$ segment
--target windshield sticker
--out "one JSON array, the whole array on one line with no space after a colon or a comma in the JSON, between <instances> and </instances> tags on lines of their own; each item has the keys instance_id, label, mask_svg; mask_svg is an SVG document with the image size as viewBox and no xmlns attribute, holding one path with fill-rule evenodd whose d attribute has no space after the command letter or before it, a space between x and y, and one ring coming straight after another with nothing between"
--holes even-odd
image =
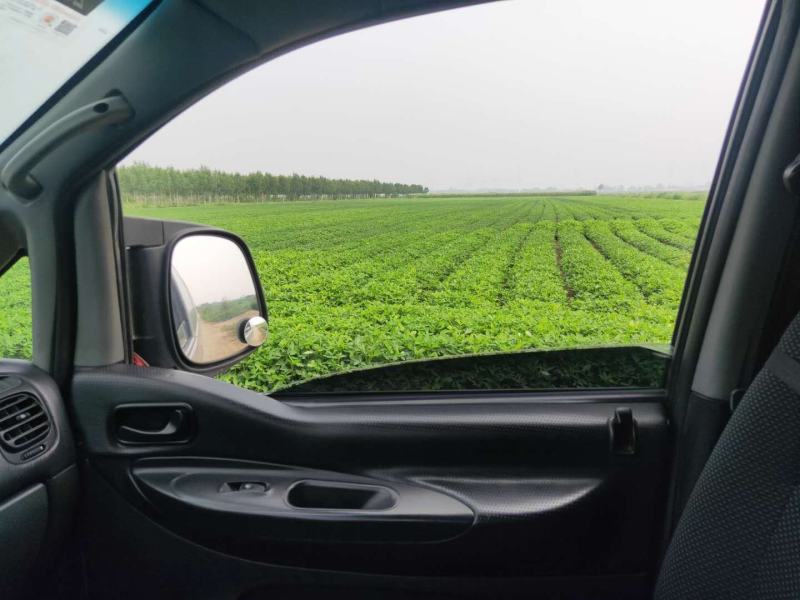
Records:
<instances>
[{"instance_id":1,"label":"windshield sticker","mask_svg":"<svg viewBox=\"0 0 800 600\"><path fill-rule=\"evenodd\" d=\"M87 15L104 0L56 0L59 2L69 7L83 15Z\"/></svg>"},{"instance_id":2,"label":"windshield sticker","mask_svg":"<svg viewBox=\"0 0 800 600\"><path fill-rule=\"evenodd\" d=\"M0 0L0 80L4 81L4 86L15 92L4 97L4 110L0 116L0 143L4 140L62 85L146 7L151 0Z\"/></svg>"}]
</instances>

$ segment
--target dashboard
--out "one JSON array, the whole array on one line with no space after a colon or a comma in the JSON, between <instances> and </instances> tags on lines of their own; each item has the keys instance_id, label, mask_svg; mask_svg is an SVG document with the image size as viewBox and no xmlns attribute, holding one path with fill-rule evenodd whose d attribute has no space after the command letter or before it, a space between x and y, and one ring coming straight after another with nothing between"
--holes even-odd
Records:
<instances>
[{"instance_id":1,"label":"dashboard","mask_svg":"<svg viewBox=\"0 0 800 600\"><path fill-rule=\"evenodd\" d=\"M78 492L78 471L75 458L75 447L62 397L56 384L45 372L24 361L0 360L0 547L14 550L0 552L0 598L8 599L17 598L30 589L30 582L53 562L69 532L77 502Z\"/></svg>"}]
</instances>

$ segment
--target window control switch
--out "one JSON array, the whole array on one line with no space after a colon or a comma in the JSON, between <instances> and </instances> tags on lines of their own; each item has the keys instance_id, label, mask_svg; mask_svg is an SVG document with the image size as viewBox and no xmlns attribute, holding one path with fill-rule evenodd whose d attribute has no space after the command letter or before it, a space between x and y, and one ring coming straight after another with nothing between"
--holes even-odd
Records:
<instances>
[{"instance_id":1,"label":"window control switch","mask_svg":"<svg viewBox=\"0 0 800 600\"><path fill-rule=\"evenodd\" d=\"M220 491L224 493L233 492L241 492L264 493L269 489L269 485L264 482L230 482L223 484Z\"/></svg>"}]
</instances>

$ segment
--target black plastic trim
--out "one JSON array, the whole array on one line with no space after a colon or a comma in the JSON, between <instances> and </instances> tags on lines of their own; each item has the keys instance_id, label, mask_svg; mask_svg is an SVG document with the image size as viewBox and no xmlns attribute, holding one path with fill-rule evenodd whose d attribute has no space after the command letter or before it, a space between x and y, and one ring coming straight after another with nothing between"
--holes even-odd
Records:
<instances>
[{"instance_id":1,"label":"black plastic trim","mask_svg":"<svg viewBox=\"0 0 800 600\"><path fill-rule=\"evenodd\" d=\"M157 514L179 530L189 533L201 529L205 537L213 535L231 539L254 538L267 540L345 542L355 543L376 542L382 543L443 541L460 535L473 524L473 511L463 503L440 491L416 484L321 470L217 459L155 459L137 460L132 466L132 475L139 489L153 506ZM376 509L345 509L293 506L289 499L298 486L312 481L331 488L385 490L392 499L391 505ZM225 487L227 482L264 482L266 491L231 491Z\"/></svg>"},{"instance_id":2,"label":"black plastic trim","mask_svg":"<svg viewBox=\"0 0 800 600\"><path fill-rule=\"evenodd\" d=\"M200 365L187 360L182 354L173 325L170 292L170 271L172 250L177 242L185 237L195 235L215 235L233 241L242 252L254 281L260 313L267 319L269 315L262 288L252 256L246 244L235 234L216 228L197 225L192 223L129 217L123 217L124 240L127 245L125 261L132 319L134 347L150 365L165 368L178 368L185 371L207 375L213 375L225 370L255 351L258 348L246 348L236 355L215 363Z\"/></svg>"}]
</instances>

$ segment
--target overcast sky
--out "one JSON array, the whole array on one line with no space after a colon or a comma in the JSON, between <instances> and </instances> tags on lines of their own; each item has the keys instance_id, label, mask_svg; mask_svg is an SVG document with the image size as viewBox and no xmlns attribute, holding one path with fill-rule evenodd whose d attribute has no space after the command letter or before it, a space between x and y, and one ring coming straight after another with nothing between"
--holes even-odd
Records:
<instances>
[{"instance_id":1,"label":"overcast sky","mask_svg":"<svg viewBox=\"0 0 800 600\"><path fill-rule=\"evenodd\" d=\"M759 0L511 0L408 19L354 32L305 47L258 67L199 102L148 140L126 160L182 168L204 166L231 171L316 175L424 184L432 189L466 189L555 187L568 188L607 185L704 185L710 182L743 70L754 38L763 5Z\"/></svg>"}]
</instances>

